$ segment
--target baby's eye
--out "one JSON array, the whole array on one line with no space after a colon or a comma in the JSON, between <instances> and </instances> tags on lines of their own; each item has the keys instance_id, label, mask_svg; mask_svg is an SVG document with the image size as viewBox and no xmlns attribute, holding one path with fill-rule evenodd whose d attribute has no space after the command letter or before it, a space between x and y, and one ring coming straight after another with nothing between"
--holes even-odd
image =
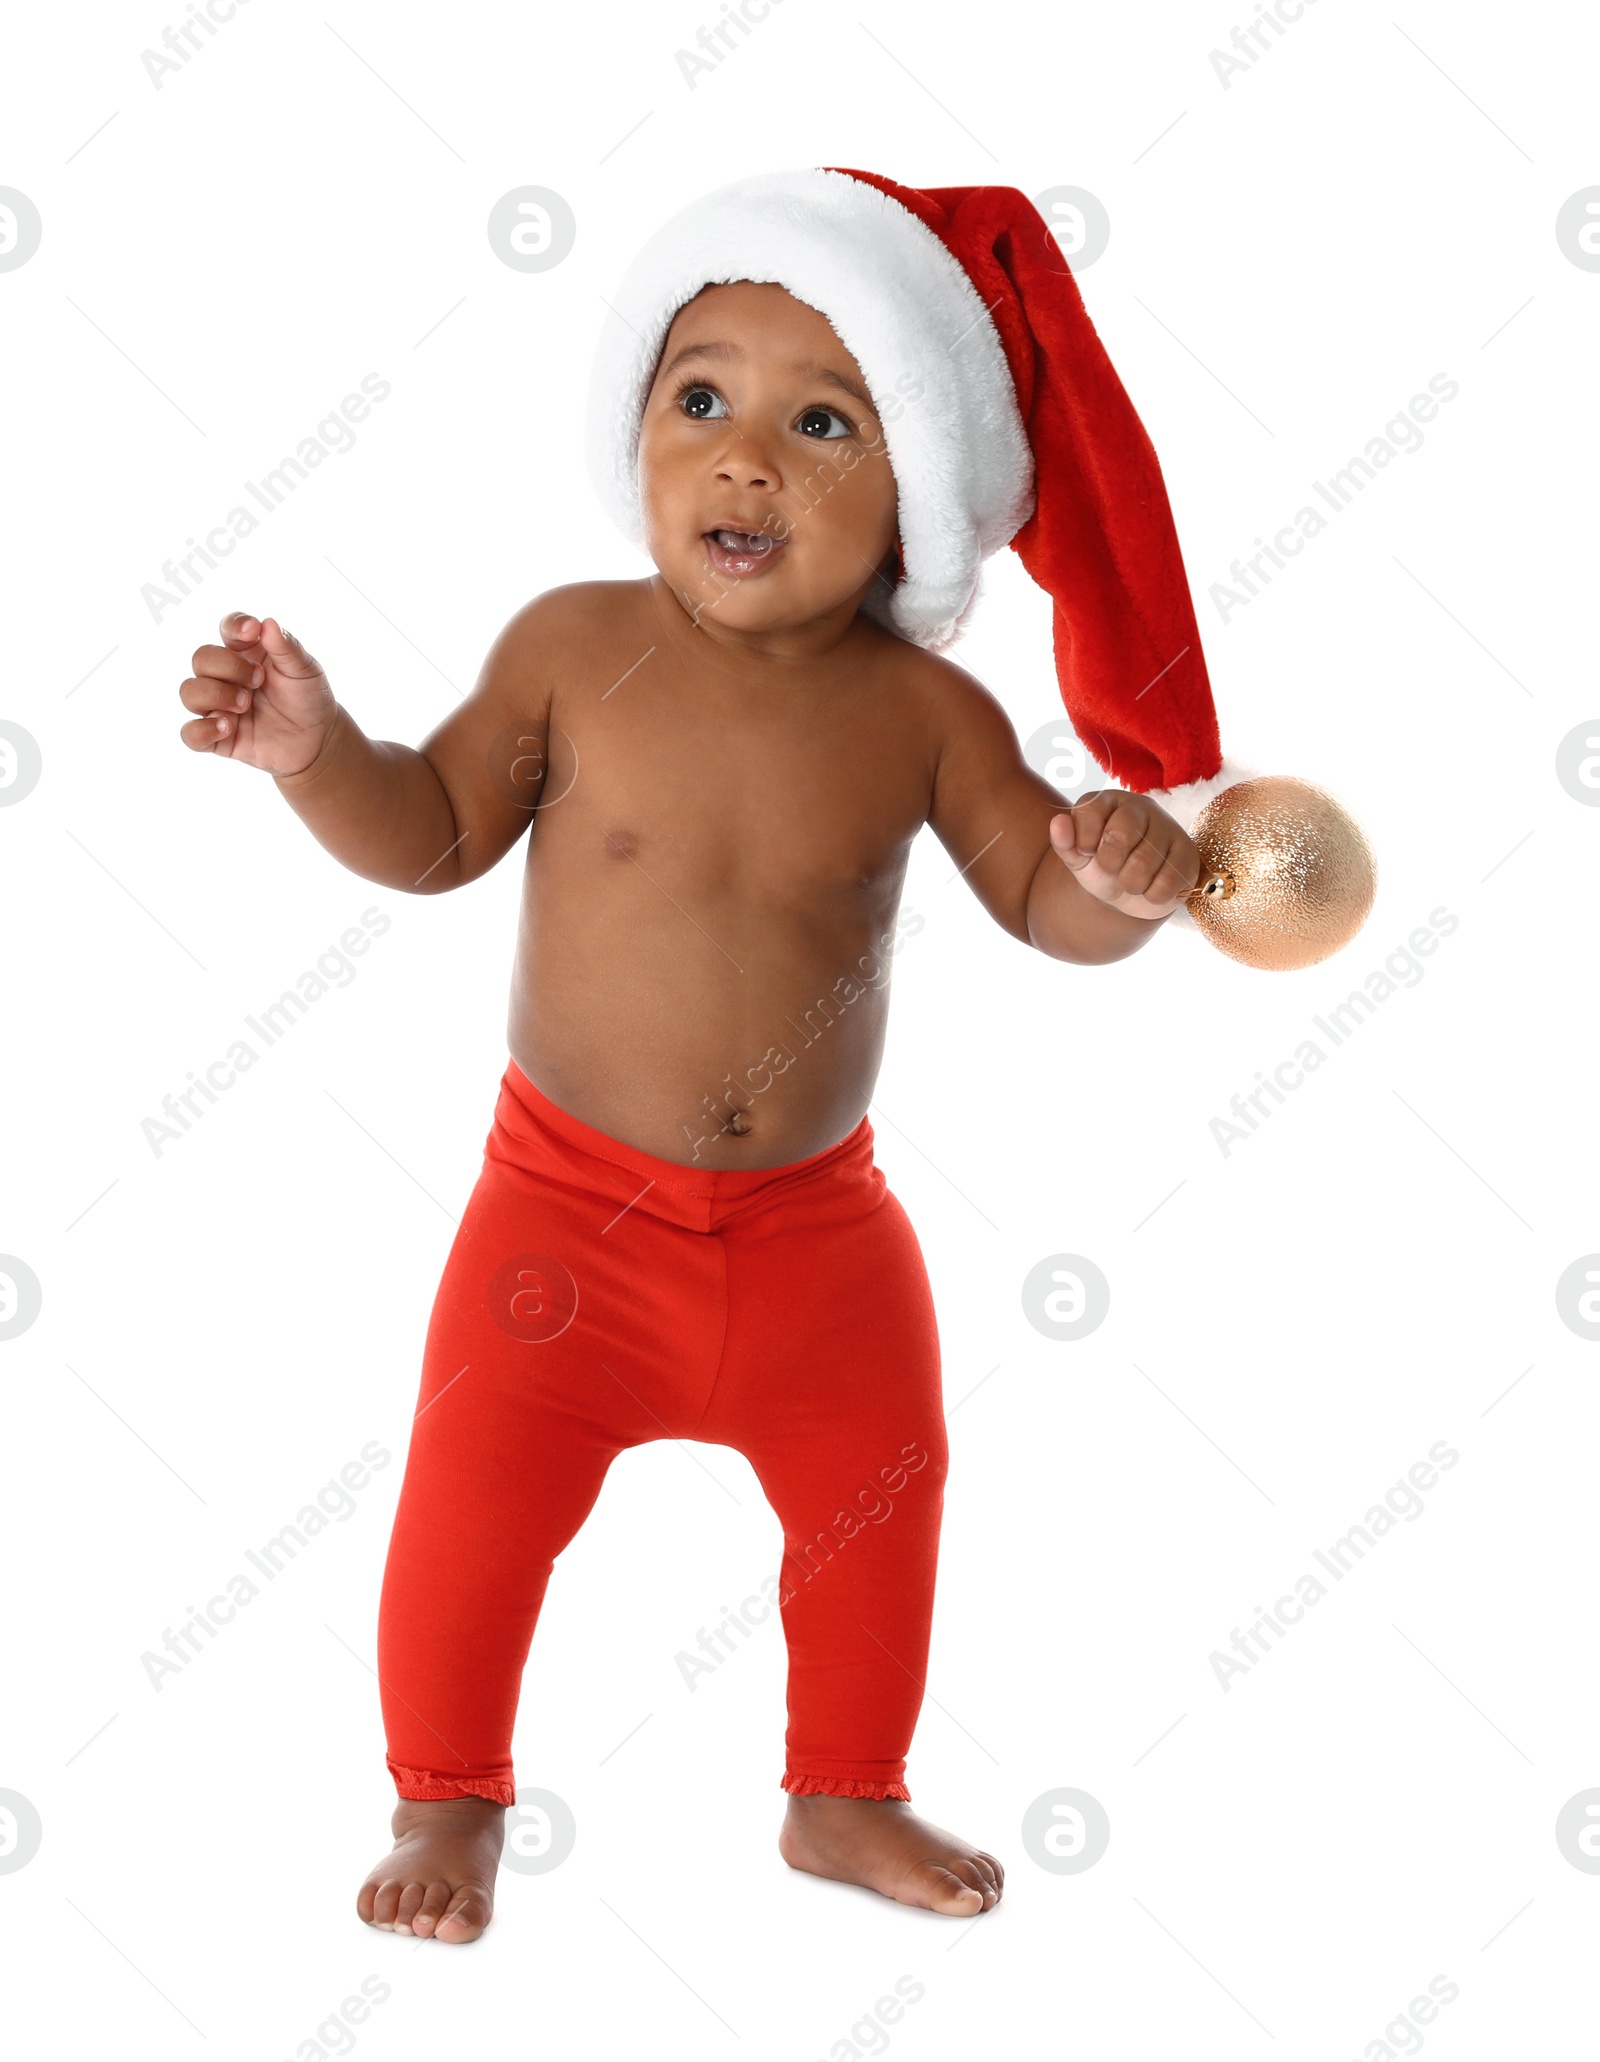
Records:
<instances>
[{"instance_id":1,"label":"baby's eye","mask_svg":"<svg viewBox=\"0 0 1600 2062\"><path fill-rule=\"evenodd\" d=\"M820 406L813 406L804 411L797 421L796 427L803 435L816 438L831 439L848 436L853 433L851 424L834 410Z\"/></svg>"},{"instance_id":2,"label":"baby's eye","mask_svg":"<svg viewBox=\"0 0 1600 2062\"><path fill-rule=\"evenodd\" d=\"M681 398L680 404L684 413L694 419L716 419L728 415L726 404L716 392L708 387L696 386L686 389Z\"/></svg>"}]
</instances>

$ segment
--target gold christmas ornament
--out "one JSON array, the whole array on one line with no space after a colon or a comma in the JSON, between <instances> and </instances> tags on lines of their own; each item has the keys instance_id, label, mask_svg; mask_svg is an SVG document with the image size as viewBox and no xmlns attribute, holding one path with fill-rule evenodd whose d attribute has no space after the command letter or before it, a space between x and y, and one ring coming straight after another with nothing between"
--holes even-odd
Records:
<instances>
[{"instance_id":1,"label":"gold christmas ornament","mask_svg":"<svg viewBox=\"0 0 1600 2062\"><path fill-rule=\"evenodd\" d=\"M1201 881L1186 899L1190 917L1212 944L1236 962L1268 970L1299 969L1328 958L1356 936L1371 909L1376 885L1376 860L1360 827L1332 796L1311 783L1290 776L1265 776L1236 783L1212 798L1199 815L1190 834L1201 855Z\"/></svg>"}]
</instances>

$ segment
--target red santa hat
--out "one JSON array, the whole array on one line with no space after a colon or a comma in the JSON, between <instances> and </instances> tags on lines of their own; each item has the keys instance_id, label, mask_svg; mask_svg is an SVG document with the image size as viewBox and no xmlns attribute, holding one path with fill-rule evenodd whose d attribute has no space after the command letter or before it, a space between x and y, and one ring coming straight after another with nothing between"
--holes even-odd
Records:
<instances>
[{"instance_id":1,"label":"red santa hat","mask_svg":"<svg viewBox=\"0 0 1600 2062\"><path fill-rule=\"evenodd\" d=\"M1209 796L1251 773L1223 756L1200 637L1162 475L1149 439L1088 317L1075 279L1045 221L1023 193L1001 185L917 190L868 172L821 168L752 176L708 194L673 217L648 242L625 278L602 333L590 395L588 436L591 471L605 507L634 540L643 536L636 456L643 408L673 316L707 285L744 280L777 283L824 316L860 366L877 406L898 491L902 576L891 592L877 587L863 607L902 637L936 651L957 637L978 597L981 561L1009 543L1054 604L1054 660L1072 730L1114 783L1154 795L1188 828Z\"/></svg>"}]
</instances>

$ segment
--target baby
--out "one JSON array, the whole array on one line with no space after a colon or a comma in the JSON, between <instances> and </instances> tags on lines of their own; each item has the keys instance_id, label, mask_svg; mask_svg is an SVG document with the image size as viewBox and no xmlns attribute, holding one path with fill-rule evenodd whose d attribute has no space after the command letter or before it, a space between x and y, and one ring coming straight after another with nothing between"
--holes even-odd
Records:
<instances>
[{"instance_id":1,"label":"baby","mask_svg":"<svg viewBox=\"0 0 1600 2062\"><path fill-rule=\"evenodd\" d=\"M895 626L888 611L918 570L882 365L863 365L814 301L734 262L730 278L674 287L644 342L641 392L622 416L652 577L560 587L523 607L492 646L473 693L416 749L366 737L305 645L271 616L230 613L180 689L187 746L264 770L325 849L360 876L399 891L437 894L475 879L528 840L504 1075L482 1166L439 1287L380 1609L379 1655L396 1843L359 1889L358 1914L373 1925L461 1944L488 1925L506 1807L516 1798L510 1746L520 1679L553 1561L580 1527L619 1451L661 1437L724 1443L747 1455L784 1529L778 1600L790 1656L781 1856L791 1866L955 1917L992 1908L1005 1876L995 1856L913 1813L904 1769L925 1679L946 1457L934 1308L913 1227L874 1163L868 1108L883 1050L895 914L913 839L929 824L997 924L1052 959L1103 964L1144 946L1198 879L1199 859L1184 830L1145 793L1104 789L1071 805L1025 763L1003 708L977 681ZM907 212L859 174L780 175L842 183ZM479 1545L469 1574L451 1545L467 1527Z\"/></svg>"}]
</instances>

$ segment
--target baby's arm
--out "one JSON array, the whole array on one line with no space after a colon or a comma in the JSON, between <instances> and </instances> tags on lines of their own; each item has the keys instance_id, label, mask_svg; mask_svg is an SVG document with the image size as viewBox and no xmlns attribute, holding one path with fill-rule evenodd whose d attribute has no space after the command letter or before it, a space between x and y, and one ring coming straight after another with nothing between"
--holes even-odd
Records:
<instances>
[{"instance_id":1,"label":"baby's arm","mask_svg":"<svg viewBox=\"0 0 1600 2062\"><path fill-rule=\"evenodd\" d=\"M335 699L321 665L276 621L233 612L219 626L223 644L199 648L179 697L196 716L180 733L190 749L235 759L272 773L281 793L326 849L356 874L398 890L430 893L461 885L491 868L526 829L542 783L548 734L548 672L544 663L552 596L526 607L495 641L472 693L417 748L369 739Z\"/></svg>"},{"instance_id":2,"label":"baby's arm","mask_svg":"<svg viewBox=\"0 0 1600 2062\"><path fill-rule=\"evenodd\" d=\"M1006 930L1050 956L1087 965L1123 959L1143 945L1199 879L1199 854L1182 829L1146 796L1104 789L1071 805L1024 761L1013 727L998 701L971 676L939 661L939 749L929 821L984 906Z\"/></svg>"}]
</instances>

